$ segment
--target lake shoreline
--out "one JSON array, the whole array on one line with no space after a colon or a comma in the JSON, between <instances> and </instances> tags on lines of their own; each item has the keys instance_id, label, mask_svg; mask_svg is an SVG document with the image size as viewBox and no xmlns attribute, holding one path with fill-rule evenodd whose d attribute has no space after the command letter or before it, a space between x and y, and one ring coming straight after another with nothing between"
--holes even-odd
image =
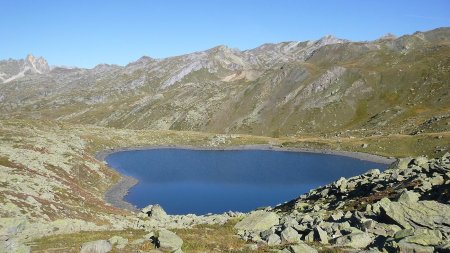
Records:
<instances>
[{"instance_id":1,"label":"lake shoreline","mask_svg":"<svg viewBox=\"0 0 450 253\"><path fill-rule=\"evenodd\" d=\"M392 164L396 159L366 153L345 151L329 150L294 148L289 148L260 144L258 145L248 145L224 147L203 147L199 146L177 145L146 146L130 147L112 149L100 151L95 154L95 158L98 160L106 163L106 157L114 153L126 151L136 151L158 149L174 149L197 150L214 150L219 151L242 150L265 150L281 152L292 152L307 153L324 154L348 157L383 164ZM117 182L107 190L104 196L104 200L111 205L117 208L124 209L134 212L140 211L132 204L124 200L124 198L128 193L129 189L138 184L138 179L124 175L119 172L112 167L107 166L117 172L121 177L118 182Z\"/></svg>"}]
</instances>

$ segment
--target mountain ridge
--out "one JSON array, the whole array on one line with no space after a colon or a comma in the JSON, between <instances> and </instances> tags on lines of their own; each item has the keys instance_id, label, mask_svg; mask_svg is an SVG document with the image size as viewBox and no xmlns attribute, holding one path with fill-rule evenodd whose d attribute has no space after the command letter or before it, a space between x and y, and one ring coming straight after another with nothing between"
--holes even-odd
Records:
<instances>
[{"instance_id":1,"label":"mountain ridge","mask_svg":"<svg viewBox=\"0 0 450 253\"><path fill-rule=\"evenodd\" d=\"M155 59L145 56L124 66L100 64L91 69L77 68L73 69L55 68L42 74L25 75L0 86L0 107L3 117L47 119L122 128L203 131L222 133L241 133L270 136L302 134L306 133L337 134L347 130L362 134L391 133L412 133L430 128L447 130L450 111L448 102L450 35L450 28L440 28L435 30L365 42L352 42L327 36L315 41L264 44L256 48L242 51L224 46L219 46L203 51L161 59ZM440 118L429 125L423 124L434 117Z\"/></svg>"}]
</instances>

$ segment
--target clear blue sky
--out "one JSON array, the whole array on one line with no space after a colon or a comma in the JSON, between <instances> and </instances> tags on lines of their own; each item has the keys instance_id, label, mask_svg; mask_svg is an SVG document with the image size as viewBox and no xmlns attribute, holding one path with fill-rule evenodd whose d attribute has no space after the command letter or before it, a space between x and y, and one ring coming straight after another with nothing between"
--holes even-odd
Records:
<instances>
[{"instance_id":1,"label":"clear blue sky","mask_svg":"<svg viewBox=\"0 0 450 253\"><path fill-rule=\"evenodd\" d=\"M86 67L92 67L100 63L111 63L124 65L144 55L156 58L162 58L206 49L222 44L241 49L249 49L264 43L296 40L301 41L319 38L327 34L351 40L373 40L389 32L400 35L437 28L450 25L450 0L407 1L387 0L336 0L332 1L268 0L209 0L205 1L145 0L121 1L69 0L0 0L0 59L15 58L24 58L27 53L45 57L51 65L64 65Z\"/></svg>"}]
</instances>

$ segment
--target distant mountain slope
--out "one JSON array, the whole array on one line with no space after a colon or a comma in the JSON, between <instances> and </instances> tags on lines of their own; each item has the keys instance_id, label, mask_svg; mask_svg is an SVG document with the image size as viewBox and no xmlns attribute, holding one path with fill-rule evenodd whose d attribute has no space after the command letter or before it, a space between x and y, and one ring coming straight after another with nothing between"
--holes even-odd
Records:
<instances>
[{"instance_id":1,"label":"distant mountain slope","mask_svg":"<svg viewBox=\"0 0 450 253\"><path fill-rule=\"evenodd\" d=\"M49 69L45 60L0 61L0 111L3 118L38 118L134 129L164 129L243 133L273 136L310 133L339 134L348 129L360 134L392 133L414 133L422 131L450 131L450 28L440 28L426 32L421 32L396 38L390 35L371 42L352 42L328 36L316 41L290 42L263 45L254 49L243 51L220 46L204 51L163 59L144 57L123 67L114 65L99 65L92 69L64 68Z\"/></svg>"}]
</instances>

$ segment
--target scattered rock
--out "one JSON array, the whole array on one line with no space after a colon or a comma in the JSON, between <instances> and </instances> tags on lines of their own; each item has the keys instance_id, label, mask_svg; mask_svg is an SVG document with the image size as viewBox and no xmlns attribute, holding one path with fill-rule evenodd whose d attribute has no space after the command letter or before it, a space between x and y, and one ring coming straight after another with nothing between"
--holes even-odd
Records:
<instances>
[{"instance_id":1,"label":"scattered rock","mask_svg":"<svg viewBox=\"0 0 450 253\"><path fill-rule=\"evenodd\" d=\"M335 182L311 191L295 200L279 206L274 211L281 210L280 218L271 211L273 217L268 219L269 213L265 211L258 211L247 216L238 227L242 238L257 241L262 239L270 246L282 244L296 244L277 252L317 252L313 249L305 249L301 247L309 247L303 242L312 243L317 242L321 244L348 248L349 252L364 252L434 252L448 252L450 233L450 205L448 187L450 183L450 154L446 154L442 158L430 159L424 157L399 159L384 172L376 169L368 171L362 175L349 178L341 178ZM272 222L259 222L267 220ZM265 224L259 228L260 223ZM258 231L256 234L251 229Z\"/></svg>"},{"instance_id":2,"label":"scattered rock","mask_svg":"<svg viewBox=\"0 0 450 253\"><path fill-rule=\"evenodd\" d=\"M397 224L404 228L419 228L423 227L428 228L436 228L441 229L447 232L450 232L450 227L446 224L450 224L450 206L434 201L428 201L408 202L407 205L401 202L392 202L385 199L381 205L381 210L385 217L392 220Z\"/></svg>"},{"instance_id":3,"label":"scattered rock","mask_svg":"<svg viewBox=\"0 0 450 253\"><path fill-rule=\"evenodd\" d=\"M182 245L183 245L183 241L179 236L172 232L168 230L160 230L156 239L155 242L156 247L164 251L168 251L172 252L181 249Z\"/></svg>"},{"instance_id":4,"label":"scattered rock","mask_svg":"<svg viewBox=\"0 0 450 253\"><path fill-rule=\"evenodd\" d=\"M344 215L341 211L339 211L331 215L331 217L333 221L337 221L341 220Z\"/></svg>"},{"instance_id":5,"label":"scattered rock","mask_svg":"<svg viewBox=\"0 0 450 253\"><path fill-rule=\"evenodd\" d=\"M349 247L356 248L365 248L370 244L372 243L372 239L370 235L368 233L360 232L355 232L357 233L353 233L339 237L335 239L335 244L339 246Z\"/></svg>"},{"instance_id":6,"label":"scattered rock","mask_svg":"<svg viewBox=\"0 0 450 253\"><path fill-rule=\"evenodd\" d=\"M93 241L82 244L80 251L80 253L104 253L108 252L112 250L112 246L111 243L105 240L96 240L98 241Z\"/></svg>"},{"instance_id":7,"label":"scattered rock","mask_svg":"<svg viewBox=\"0 0 450 253\"><path fill-rule=\"evenodd\" d=\"M289 246L289 251L292 253L317 253L319 252L315 249L311 247L306 244L302 243L298 244Z\"/></svg>"},{"instance_id":8,"label":"scattered rock","mask_svg":"<svg viewBox=\"0 0 450 253\"><path fill-rule=\"evenodd\" d=\"M235 229L239 230L256 231L263 231L271 228L271 227L279 224L279 216L274 212L270 212L262 210L258 211L253 212L246 217L235 225Z\"/></svg>"},{"instance_id":9,"label":"scattered rock","mask_svg":"<svg viewBox=\"0 0 450 253\"><path fill-rule=\"evenodd\" d=\"M420 194L419 194L415 192L410 191L406 191L400 195L397 201L400 202L407 202L405 203L417 202L419 200Z\"/></svg>"},{"instance_id":10,"label":"scattered rock","mask_svg":"<svg viewBox=\"0 0 450 253\"><path fill-rule=\"evenodd\" d=\"M322 230L319 226L316 226L314 232L315 230L315 238L320 242L323 244L328 244L328 236L326 232Z\"/></svg>"},{"instance_id":11,"label":"scattered rock","mask_svg":"<svg viewBox=\"0 0 450 253\"><path fill-rule=\"evenodd\" d=\"M440 244L442 240L442 234L437 230L420 229L416 230L414 234L405 238L401 240L402 242L411 243L417 244L425 246L435 246Z\"/></svg>"},{"instance_id":12,"label":"scattered rock","mask_svg":"<svg viewBox=\"0 0 450 253\"><path fill-rule=\"evenodd\" d=\"M300 242L300 237L297 231L291 227L288 227L282 231L281 234L281 241L284 243L296 243Z\"/></svg>"},{"instance_id":13,"label":"scattered rock","mask_svg":"<svg viewBox=\"0 0 450 253\"><path fill-rule=\"evenodd\" d=\"M266 241L268 246L273 246L281 244L281 240L280 236L279 236L276 234L272 234L268 236Z\"/></svg>"},{"instance_id":14,"label":"scattered rock","mask_svg":"<svg viewBox=\"0 0 450 253\"><path fill-rule=\"evenodd\" d=\"M168 215L166 213L161 206L156 204L157 205L149 205L143 208L139 214L138 215L139 217L144 218L148 217L153 219L162 220L166 219Z\"/></svg>"},{"instance_id":15,"label":"scattered rock","mask_svg":"<svg viewBox=\"0 0 450 253\"><path fill-rule=\"evenodd\" d=\"M309 232L306 236L305 235L304 241L310 243L314 242L314 231Z\"/></svg>"},{"instance_id":16,"label":"scattered rock","mask_svg":"<svg viewBox=\"0 0 450 253\"><path fill-rule=\"evenodd\" d=\"M401 252L410 253L408 252L415 253L433 253L434 251L434 247L428 246L424 246L412 243L409 243L400 241L397 245L397 252Z\"/></svg>"}]
</instances>

